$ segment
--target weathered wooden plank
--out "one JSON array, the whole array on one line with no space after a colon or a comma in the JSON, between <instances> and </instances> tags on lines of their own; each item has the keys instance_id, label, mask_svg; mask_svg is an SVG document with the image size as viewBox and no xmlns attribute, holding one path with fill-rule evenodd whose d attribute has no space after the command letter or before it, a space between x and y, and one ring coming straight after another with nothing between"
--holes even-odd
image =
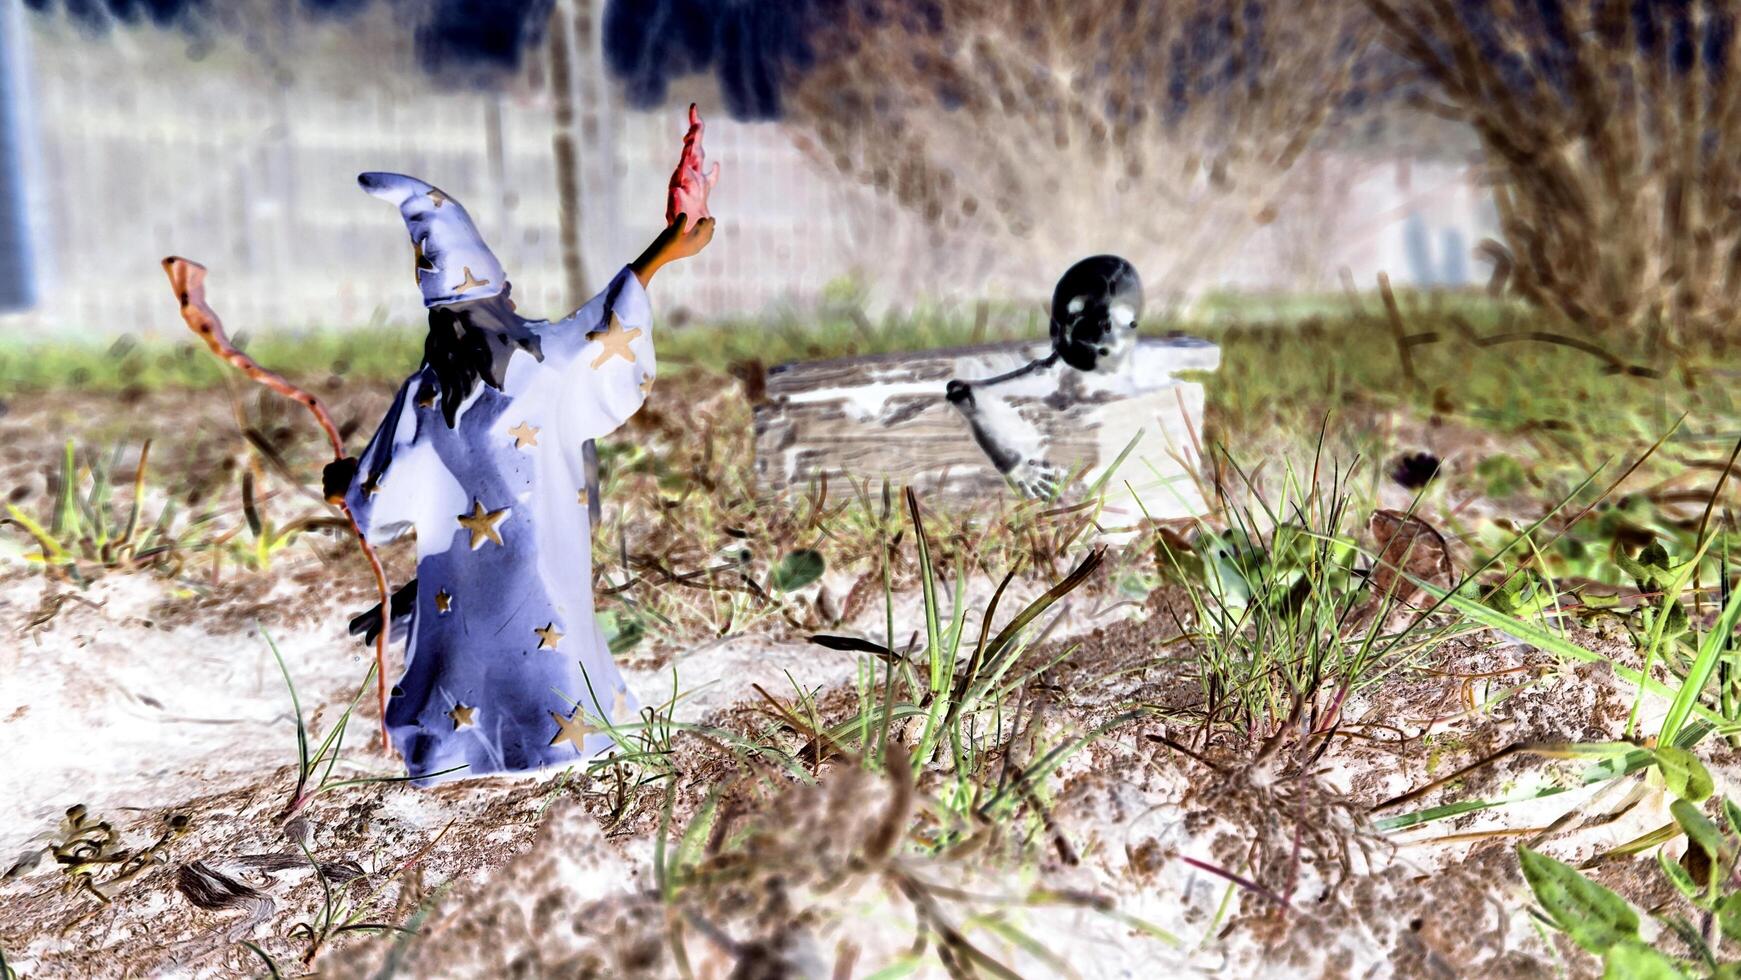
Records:
<instances>
[{"instance_id":1,"label":"weathered wooden plank","mask_svg":"<svg viewBox=\"0 0 1741 980\"><path fill-rule=\"evenodd\" d=\"M989 463L960 414L943 397L950 378L979 379L1007 372L1047 353L1047 343L1010 343L782 365L768 371L765 402L756 408L756 473L762 489L773 494L811 487L824 473L835 492L861 481L909 485L928 497L958 504L1009 493L1006 481ZM1140 343L1131 375L1120 389L1082 392L1068 399L1047 388L1009 387L1005 402L1045 435L1048 461L1084 473L1084 482L1092 483L1140 433L1136 447L1108 484L1106 522L1115 525L1138 518L1145 508L1153 517L1200 514L1204 504L1188 472L1195 463L1195 432L1200 431L1204 394L1202 385L1174 377L1179 371L1216 369L1220 353L1214 345L1190 338L1150 339Z\"/></svg>"}]
</instances>

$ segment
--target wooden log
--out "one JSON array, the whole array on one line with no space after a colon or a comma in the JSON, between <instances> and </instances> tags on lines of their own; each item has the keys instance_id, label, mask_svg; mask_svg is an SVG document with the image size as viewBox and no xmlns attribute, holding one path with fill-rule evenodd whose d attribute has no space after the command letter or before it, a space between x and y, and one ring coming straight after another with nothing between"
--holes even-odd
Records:
<instances>
[{"instance_id":1,"label":"wooden log","mask_svg":"<svg viewBox=\"0 0 1741 980\"><path fill-rule=\"evenodd\" d=\"M832 497L858 484L911 486L928 500L955 506L1014 493L974 440L966 420L943 396L949 379L977 380L1003 374L1049 352L1044 341L1008 343L780 365L767 372L765 400L755 409L756 477L764 493L808 492L825 473ZM1004 401L1045 436L1048 461L1082 475L1080 486L1092 485L1134 439L1135 446L1108 480L1104 526L1121 526L1143 516L1176 517L1203 514L1204 502L1190 471L1196 466L1197 433L1202 432L1203 385L1176 377L1183 371L1212 371L1219 366L1219 348L1195 338L1144 338L1134 355L1133 371L1122 389L1076 392L1064 398L1051 386L1008 385Z\"/></svg>"}]
</instances>

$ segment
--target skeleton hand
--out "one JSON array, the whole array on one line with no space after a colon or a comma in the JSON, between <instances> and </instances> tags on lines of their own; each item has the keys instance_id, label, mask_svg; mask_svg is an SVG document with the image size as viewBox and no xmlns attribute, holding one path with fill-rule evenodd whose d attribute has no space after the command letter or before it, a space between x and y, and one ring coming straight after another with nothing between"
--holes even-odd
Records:
<instances>
[{"instance_id":1,"label":"skeleton hand","mask_svg":"<svg viewBox=\"0 0 1741 980\"><path fill-rule=\"evenodd\" d=\"M1061 468L1042 459L1028 459L1020 463L1006 475L1019 491L1028 498L1050 500L1059 496L1063 489L1067 473Z\"/></svg>"}]
</instances>

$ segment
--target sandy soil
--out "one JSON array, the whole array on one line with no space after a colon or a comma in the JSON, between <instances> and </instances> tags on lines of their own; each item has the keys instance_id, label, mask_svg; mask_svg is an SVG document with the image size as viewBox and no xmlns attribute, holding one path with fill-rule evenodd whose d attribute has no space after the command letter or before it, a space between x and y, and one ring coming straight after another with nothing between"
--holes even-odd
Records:
<instances>
[{"instance_id":1,"label":"sandy soil","mask_svg":"<svg viewBox=\"0 0 1741 980\"><path fill-rule=\"evenodd\" d=\"M1473 837L1484 830L1541 827L1589 802L1580 792L1387 837L1365 827L1366 809L1450 766L1517 739L1614 738L1629 702L1601 669L1564 670L1517 646L1447 650L1439 669L1474 675L1508 668L1531 687L1490 711L1468 712L1461 683L1417 674L1351 706L1349 734L1303 774L1251 762L1248 749L1226 746L1197 763L1152 741L1167 729L1152 722L1125 725L1074 757L1051 783L1050 821L971 860L924 858L902 850L872 862L854 857L899 788L836 764L815 789L789 782L746 801L743 824L792 831L755 854L754 869L782 893L760 904L712 894L685 918L686 951L696 976L723 976L762 956L774 975L860 975L907 955L922 922L909 880L941 893L939 919L963 924L965 941L1024 975L1145 976L1180 974L1391 976L1536 975L1573 950L1550 950L1523 912L1528 903L1505 837ZM621 814L607 782L562 774L474 781L427 792L373 784L322 795L288 826L280 817L295 772L289 702L258 628L229 613L260 606L241 589L182 622L159 621L165 584L147 575L109 576L30 627L67 587L14 571L0 587L0 615L18 639L4 650L4 676L38 680L6 687L0 725L9 763L0 770L0 797L15 801L0 831L1 854L21 856L50 836L68 805L112 821L126 848L153 844L176 814L189 822L101 903L49 859L0 884L0 947L22 975L243 975L263 968L237 940L251 939L289 968L310 946L297 923L316 920L322 893L296 842L322 862L352 862L366 874L348 887L357 901L380 889L370 921L420 921L420 939L341 934L318 951L321 972L370 974L393 955L414 975L674 975L669 917L652 880L661 801L651 798ZM677 717L721 721L754 703L753 682L771 691L844 689L853 669L847 656L751 635L671 658L687 691ZM1088 727L1131 699L1184 704L1196 696L1189 677L1109 672L1156 634L1155 618L1073 625L1075 652L1054 672L1050 728ZM287 572L263 599L280 614L269 624L319 733L331 723L363 670L362 649L339 634L343 601L281 614L298 587ZM226 911L196 908L180 878L195 861L256 889L261 902ZM692 744L678 819L741 776ZM1647 830L1665 806L1647 805L1606 827L1552 845L1561 856L1586 854ZM1260 884L1290 899L1289 913L1235 889L1180 858L1236 867L1255 855ZM1538 763L1497 766L1464 791L1484 793L1542 777ZM665 667L628 675L643 700L659 700L672 682ZM364 750L371 720L354 721L355 762L386 769ZM1310 827L1301 861L1288 861L1296 826ZM108 865L90 880L117 878L125 865Z\"/></svg>"},{"instance_id":2,"label":"sandy soil","mask_svg":"<svg viewBox=\"0 0 1741 980\"><path fill-rule=\"evenodd\" d=\"M330 729L364 673L366 651L342 631L347 615L373 600L336 539L295 548L268 574L111 574L82 589L9 561L0 565L0 796L1 952L22 977L265 975L253 943L290 975L860 977L890 966L928 975L995 972L994 962L1022 976L1147 977L1172 975L1386 977L1589 975L1595 962L1534 926L1512 848L1575 812L1597 813L1620 802L1586 789L1385 834L1372 826L1375 805L1513 742L1616 739L1632 702L1607 668L1570 667L1498 637L1449 643L1351 698L1330 744L1196 742L1189 724L1130 715L1133 703L1186 719L1204 699L1183 648L1174 661L1153 654L1188 612L1166 588L1135 604L1090 591L1071 598L1030 658L1059 661L1028 690L1004 765L1018 771L1049 745L1101 726L1106 731L1040 785L1023 819L971 828L970 845L935 853L924 842L947 829L925 815L948 785L867 774L843 759L811 760L807 781L744 761L696 736L675 738L671 780L635 786L624 772L481 779L421 791L394 784L353 785L320 796L285 820L295 766L291 704L263 634L277 642L316 734ZM787 701L801 688L826 712L849 701L855 657L807 644L790 630L763 629L703 643L638 648L625 658L629 683L645 704L665 701L677 672L677 718L752 732L775 725L755 685ZM74 403L0 417L0 481L27 487L83 409ZM1660 789L1605 823L1561 833L1540 846L1570 861L1638 835L1667 819ZM1520 755L1392 812L1565 780L1569 772ZM42 855L75 803L114 832L83 869ZM1647 906L1657 879L1641 863L1611 862L1599 875ZM374 721L365 703L347 742L346 759L364 771L391 771L367 746ZM411 933L336 930L322 918L329 897L358 909L356 921L414 928ZM673 848L684 851L693 873L679 886L661 876ZM882 636L880 605L835 630ZM994 583L975 577L964 599L980 610ZM920 623L911 591L898 597L897 623ZM1208 868L1242 868L1247 883L1234 886ZM1014 599L1033 597L1050 583L1022 581ZM1614 637L1580 635L1581 641L1618 652ZM192 466L203 450L164 446ZM818 587L846 592L850 574ZM367 417L372 393L346 414ZM132 424L104 416L105 432Z\"/></svg>"}]
</instances>

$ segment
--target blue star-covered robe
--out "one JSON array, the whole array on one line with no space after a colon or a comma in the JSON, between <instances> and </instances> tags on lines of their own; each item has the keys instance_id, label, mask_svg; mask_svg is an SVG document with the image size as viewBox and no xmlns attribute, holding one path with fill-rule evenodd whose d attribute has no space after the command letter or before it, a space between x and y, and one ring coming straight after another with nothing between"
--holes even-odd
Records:
<instances>
[{"instance_id":1,"label":"blue star-covered robe","mask_svg":"<svg viewBox=\"0 0 1741 980\"><path fill-rule=\"evenodd\" d=\"M500 391L481 378L449 428L437 400L417 395L434 389L435 373L427 366L405 383L360 461L346 500L368 540L378 544L415 530L418 554L416 603L408 629L404 675L392 690L387 712L388 732L418 785L459 766L447 778L540 768L583 760L613 744L600 721L631 721L636 711L595 618L591 585L590 528L581 443L608 435L641 407L654 370L650 303L639 280L625 268L601 294L566 320L530 324L540 341L542 360L521 349L511 354ZM611 348L625 339L632 361ZM609 328L621 333L588 338Z\"/></svg>"}]
</instances>

